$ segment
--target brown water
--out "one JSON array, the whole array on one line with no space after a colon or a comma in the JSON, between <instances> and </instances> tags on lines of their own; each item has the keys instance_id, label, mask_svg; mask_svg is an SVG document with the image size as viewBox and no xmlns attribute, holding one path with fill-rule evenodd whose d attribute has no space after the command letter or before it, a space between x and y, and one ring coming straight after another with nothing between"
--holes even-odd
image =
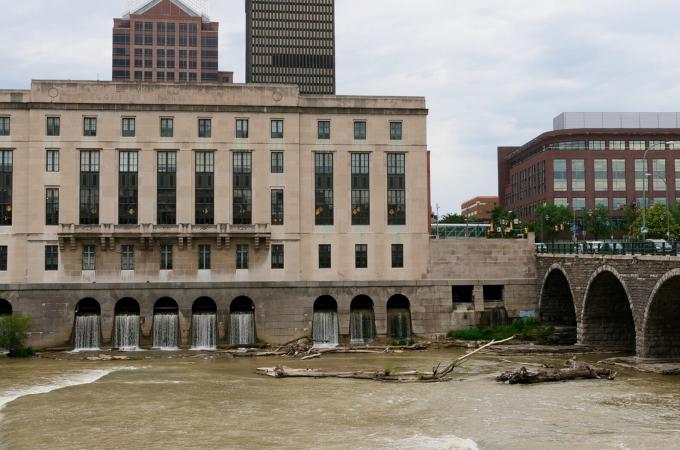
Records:
<instances>
[{"instance_id":1,"label":"brown water","mask_svg":"<svg viewBox=\"0 0 680 450\"><path fill-rule=\"evenodd\" d=\"M486 357L474 360L457 372L457 382L434 384L388 384L368 381L289 379L279 380L254 375L254 368L278 364L282 359L206 359L202 356L179 358L168 353L156 359L115 362L60 361L40 359L21 361L0 360L0 421L0 449L96 448L103 449L227 448L251 449L260 448L295 449L318 448L345 449L420 448L443 449L657 449L680 448L680 378L621 371L617 381L581 381L530 386L510 386L494 382L495 373L513 366L499 358ZM457 352L444 351L395 355L330 356L308 362L285 360L286 364L297 367L408 368L429 369L435 361L451 359ZM547 361L540 357L517 357L515 361Z\"/></svg>"}]
</instances>

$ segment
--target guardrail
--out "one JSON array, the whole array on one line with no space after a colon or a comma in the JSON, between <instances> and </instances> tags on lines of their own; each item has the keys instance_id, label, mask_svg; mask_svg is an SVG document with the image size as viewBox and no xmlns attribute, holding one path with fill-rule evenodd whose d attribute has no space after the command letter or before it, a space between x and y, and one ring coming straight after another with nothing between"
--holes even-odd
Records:
<instances>
[{"instance_id":1,"label":"guardrail","mask_svg":"<svg viewBox=\"0 0 680 450\"><path fill-rule=\"evenodd\" d=\"M599 254L606 255L646 255L669 256L678 256L678 242L665 243L643 242L636 242L612 243L607 242L603 243L540 243L536 244L536 254L586 254L595 255Z\"/></svg>"}]
</instances>

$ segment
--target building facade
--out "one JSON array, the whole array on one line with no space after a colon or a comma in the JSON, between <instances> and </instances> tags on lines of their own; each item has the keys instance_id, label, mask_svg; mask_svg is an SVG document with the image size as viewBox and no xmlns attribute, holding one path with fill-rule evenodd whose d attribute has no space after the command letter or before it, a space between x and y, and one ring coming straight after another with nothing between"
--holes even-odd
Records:
<instances>
[{"instance_id":1,"label":"building facade","mask_svg":"<svg viewBox=\"0 0 680 450\"><path fill-rule=\"evenodd\" d=\"M233 83L233 72L219 72L218 44L219 34L219 23L213 22L192 2L185 0L150 0L143 2L137 2L137 6L122 18L114 18L113 37L112 76L113 81L130 80L152 82L192 82Z\"/></svg>"},{"instance_id":2,"label":"building facade","mask_svg":"<svg viewBox=\"0 0 680 450\"><path fill-rule=\"evenodd\" d=\"M493 211L498 206L499 202L498 197L494 196L478 196L466 201L461 204L461 215L467 218L479 221L489 222L492 218Z\"/></svg>"},{"instance_id":3,"label":"building facade","mask_svg":"<svg viewBox=\"0 0 680 450\"><path fill-rule=\"evenodd\" d=\"M246 0L246 82L253 83L298 84L303 94L335 94L335 41L334 0L306 0L302 1L282 0Z\"/></svg>"},{"instance_id":4,"label":"building facade","mask_svg":"<svg viewBox=\"0 0 680 450\"><path fill-rule=\"evenodd\" d=\"M645 196L649 205L656 203L671 204L680 198L680 125L678 113L566 113L555 118L555 129L540 135L520 147L498 147L499 198L503 207L513 211L523 220L534 220L537 207L546 203L567 206L578 212L600 206L608 209L613 217L622 216L626 205L641 206Z\"/></svg>"}]
</instances>

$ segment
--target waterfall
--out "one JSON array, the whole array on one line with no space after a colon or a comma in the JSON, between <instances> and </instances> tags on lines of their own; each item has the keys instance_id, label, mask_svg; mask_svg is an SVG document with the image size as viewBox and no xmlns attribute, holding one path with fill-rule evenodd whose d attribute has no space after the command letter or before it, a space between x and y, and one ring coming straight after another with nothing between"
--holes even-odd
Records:
<instances>
[{"instance_id":1,"label":"waterfall","mask_svg":"<svg viewBox=\"0 0 680 450\"><path fill-rule=\"evenodd\" d=\"M153 332L153 347L162 350L177 350L178 348L177 338L178 318L178 314L174 313L154 313Z\"/></svg>"},{"instance_id":2,"label":"waterfall","mask_svg":"<svg viewBox=\"0 0 680 450\"><path fill-rule=\"evenodd\" d=\"M396 339L411 339L411 324L410 311L407 309L393 309L388 311L388 314L390 326L390 337Z\"/></svg>"},{"instance_id":3,"label":"waterfall","mask_svg":"<svg viewBox=\"0 0 680 450\"><path fill-rule=\"evenodd\" d=\"M254 312L234 312L230 314L230 345L252 345L256 343Z\"/></svg>"},{"instance_id":4,"label":"waterfall","mask_svg":"<svg viewBox=\"0 0 680 450\"><path fill-rule=\"evenodd\" d=\"M350 318L350 342L353 344L361 344L368 343L374 340L375 336L374 329L374 311L371 309L356 309L351 311Z\"/></svg>"},{"instance_id":5,"label":"waterfall","mask_svg":"<svg viewBox=\"0 0 680 450\"><path fill-rule=\"evenodd\" d=\"M334 347L338 345L338 319L336 311L315 311L313 318L313 339L315 347Z\"/></svg>"},{"instance_id":6,"label":"waterfall","mask_svg":"<svg viewBox=\"0 0 680 450\"><path fill-rule=\"evenodd\" d=\"M100 340L100 316L96 314L90 314L86 315L77 315L75 325L75 340L74 351L95 351L99 350Z\"/></svg>"},{"instance_id":7,"label":"waterfall","mask_svg":"<svg viewBox=\"0 0 680 450\"><path fill-rule=\"evenodd\" d=\"M216 350L216 324L217 322L215 313L197 313L192 316L192 350Z\"/></svg>"},{"instance_id":8,"label":"waterfall","mask_svg":"<svg viewBox=\"0 0 680 450\"><path fill-rule=\"evenodd\" d=\"M132 315L124 314L115 316L114 348L123 351L132 351L139 350L139 337L140 319L139 315Z\"/></svg>"}]
</instances>

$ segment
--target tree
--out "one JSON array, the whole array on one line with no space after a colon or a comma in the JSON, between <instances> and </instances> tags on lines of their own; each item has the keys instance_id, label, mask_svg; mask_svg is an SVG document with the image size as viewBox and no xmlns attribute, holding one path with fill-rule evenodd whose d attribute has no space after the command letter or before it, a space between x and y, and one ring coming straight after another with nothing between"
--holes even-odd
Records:
<instances>
[{"instance_id":1,"label":"tree","mask_svg":"<svg viewBox=\"0 0 680 450\"><path fill-rule=\"evenodd\" d=\"M449 213L451 214L447 214L443 215L439 221L440 224L462 224L466 223L466 219L469 222L473 221L459 214L453 213Z\"/></svg>"},{"instance_id":2,"label":"tree","mask_svg":"<svg viewBox=\"0 0 680 450\"><path fill-rule=\"evenodd\" d=\"M543 242L552 241L564 230L568 230L573 221L573 215L571 210L565 206L557 206L553 204L540 205L536 210L536 220L534 227L538 236Z\"/></svg>"},{"instance_id":3,"label":"tree","mask_svg":"<svg viewBox=\"0 0 680 450\"><path fill-rule=\"evenodd\" d=\"M607 207L601 205L585 212L585 232L593 236L597 239L601 239L609 237L613 234L611 222L609 215L609 211Z\"/></svg>"},{"instance_id":4,"label":"tree","mask_svg":"<svg viewBox=\"0 0 680 450\"><path fill-rule=\"evenodd\" d=\"M667 232L670 232L671 239L676 237L679 229L677 220L665 205L657 203L646 210L646 225L649 231L646 237L649 238L663 239L667 238ZM642 215L642 209L638 210L634 221L630 228L630 235L638 238L642 238L641 229L643 224Z\"/></svg>"},{"instance_id":5,"label":"tree","mask_svg":"<svg viewBox=\"0 0 680 450\"><path fill-rule=\"evenodd\" d=\"M0 348L4 348L8 350L11 357L21 356L26 349L25 344L29 332L31 328L31 320L29 316L15 315L0 316Z\"/></svg>"}]
</instances>

